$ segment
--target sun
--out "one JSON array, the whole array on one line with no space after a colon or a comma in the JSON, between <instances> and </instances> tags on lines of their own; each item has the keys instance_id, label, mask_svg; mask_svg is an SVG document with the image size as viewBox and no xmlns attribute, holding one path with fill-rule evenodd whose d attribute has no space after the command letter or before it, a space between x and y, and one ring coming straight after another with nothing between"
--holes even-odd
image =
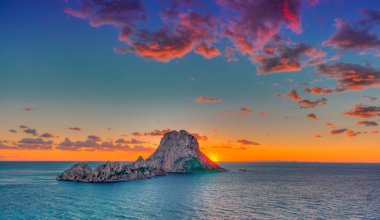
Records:
<instances>
[{"instance_id":1,"label":"sun","mask_svg":"<svg viewBox=\"0 0 380 220\"><path fill-rule=\"evenodd\" d=\"M212 154L210 156L209 154L209 159L213 161L214 162L218 162L218 159L216 155Z\"/></svg>"}]
</instances>

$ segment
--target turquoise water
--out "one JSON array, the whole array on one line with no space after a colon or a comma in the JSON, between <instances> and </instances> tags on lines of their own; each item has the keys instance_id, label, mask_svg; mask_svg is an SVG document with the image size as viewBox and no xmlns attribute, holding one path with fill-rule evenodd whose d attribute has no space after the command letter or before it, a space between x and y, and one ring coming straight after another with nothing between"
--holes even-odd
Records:
<instances>
[{"instance_id":1,"label":"turquoise water","mask_svg":"<svg viewBox=\"0 0 380 220\"><path fill-rule=\"evenodd\" d=\"M231 172L221 173L189 174L172 174L165 177L158 177L151 179L136 181L112 183L98 183L94 184L56 181L55 177L62 171L70 167L74 163L68 162L0 162L0 219L166 219L308 219L312 218L327 219L380 219L380 164L329 164L307 163L227 163L221 164ZM237 170L241 168L246 169L246 173Z\"/></svg>"}]
</instances>

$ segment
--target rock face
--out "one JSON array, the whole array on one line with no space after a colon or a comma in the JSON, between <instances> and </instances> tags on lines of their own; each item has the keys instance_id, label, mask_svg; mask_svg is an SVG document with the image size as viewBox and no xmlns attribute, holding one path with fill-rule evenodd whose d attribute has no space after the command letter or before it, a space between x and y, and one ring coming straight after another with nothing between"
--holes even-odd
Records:
<instances>
[{"instance_id":1,"label":"rock face","mask_svg":"<svg viewBox=\"0 0 380 220\"><path fill-rule=\"evenodd\" d=\"M166 172L188 172L227 171L216 163L210 160L205 154L200 151L198 142L196 138L187 132L183 130L179 131L180 132L175 131L167 132L161 140L160 144L157 149L143 164L144 167L150 167L164 170Z\"/></svg>"},{"instance_id":2,"label":"rock face","mask_svg":"<svg viewBox=\"0 0 380 220\"><path fill-rule=\"evenodd\" d=\"M162 176L169 172L221 172L226 170L211 160L204 154L200 151L198 142L194 136L183 130L179 131L173 131L166 133L162 139L158 148L148 159L144 160L141 156L134 162L130 164L122 165L118 162L109 162L99 165L94 171L86 163L77 163L57 177L57 180L87 182L105 182L126 181L136 179L143 179L158 176Z\"/></svg>"}]
</instances>

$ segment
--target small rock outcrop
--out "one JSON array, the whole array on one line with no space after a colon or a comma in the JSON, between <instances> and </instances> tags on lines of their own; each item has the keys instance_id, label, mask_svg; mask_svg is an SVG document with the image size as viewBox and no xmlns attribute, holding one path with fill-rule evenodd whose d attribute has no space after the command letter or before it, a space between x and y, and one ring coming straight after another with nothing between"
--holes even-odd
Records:
<instances>
[{"instance_id":1,"label":"small rock outcrop","mask_svg":"<svg viewBox=\"0 0 380 220\"><path fill-rule=\"evenodd\" d=\"M94 171L86 163L77 163L57 177L57 180L85 182L105 182L126 181L136 179L144 179L153 177L166 175L166 173L175 172L220 172L227 171L218 164L210 160L205 154L200 151L198 142L194 136L183 130L179 131L172 131L165 134L160 143L157 149L148 159L145 160L140 156L134 163L122 165L118 162L109 162L99 165Z\"/></svg>"},{"instance_id":2,"label":"small rock outcrop","mask_svg":"<svg viewBox=\"0 0 380 220\"><path fill-rule=\"evenodd\" d=\"M167 174L163 170L151 168L146 167L132 168L128 165L122 165L118 162L107 162L100 165L93 171L88 165L83 163L79 163L74 165L69 169L65 171L57 177L57 180L69 181L86 182L108 182L125 181L137 179L143 179L150 178L156 176L163 176Z\"/></svg>"}]
</instances>

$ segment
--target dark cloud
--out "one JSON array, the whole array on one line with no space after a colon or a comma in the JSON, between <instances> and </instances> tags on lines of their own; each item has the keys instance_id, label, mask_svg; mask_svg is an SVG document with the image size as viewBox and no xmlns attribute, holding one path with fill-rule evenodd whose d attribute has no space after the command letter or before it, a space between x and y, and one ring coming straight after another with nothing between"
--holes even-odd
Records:
<instances>
[{"instance_id":1,"label":"dark cloud","mask_svg":"<svg viewBox=\"0 0 380 220\"><path fill-rule=\"evenodd\" d=\"M115 142L111 141L107 141L101 142L95 139L88 139L84 141L72 141L68 138L65 138L65 140L57 145L56 149L70 151L120 151L118 150L125 151L153 151L154 149L149 147L137 146L132 147L129 145L125 143Z\"/></svg>"},{"instance_id":2,"label":"dark cloud","mask_svg":"<svg viewBox=\"0 0 380 220\"><path fill-rule=\"evenodd\" d=\"M370 126L378 126L378 123L374 121L360 121L356 123L359 125Z\"/></svg>"},{"instance_id":3,"label":"dark cloud","mask_svg":"<svg viewBox=\"0 0 380 220\"><path fill-rule=\"evenodd\" d=\"M259 143L252 141L244 139L239 139L241 140L237 140L237 142L243 145L261 145Z\"/></svg>"},{"instance_id":4,"label":"dark cloud","mask_svg":"<svg viewBox=\"0 0 380 220\"><path fill-rule=\"evenodd\" d=\"M24 125L20 125L19 128L24 129L28 129L29 127Z\"/></svg>"},{"instance_id":5,"label":"dark cloud","mask_svg":"<svg viewBox=\"0 0 380 220\"><path fill-rule=\"evenodd\" d=\"M337 28L337 30L328 40L324 42L324 45L333 46L331 47L338 48L344 50L356 50L377 49L380 47L380 39L375 35L377 34L370 33L370 29L366 26L357 25L356 23L348 22L341 19L336 19L335 23Z\"/></svg>"},{"instance_id":6,"label":"dark cloud","mask_svg":"<svg viewBox=\"0 0 380 220\"><path fill-rule=\"evenodd\" d=\"M53 134L49 133L44 133L40 135L40 137L45 138L51 138L55 137Z\"/></svg>"},{"instance_id":7,"label":"dark cloud","mask_svg":"<svg viewBox=\"0 0 380 220\"><path fill-rule=\"evenodd\" d=\"M313 113L311 113L306 116L306 117L312 120L318 120L317 116Z\"/></svg>"},{"instance_id":8,"label":"dark cloud","mask_svg":"<svg viewBox=\"0 0 380 220\"><path fill-rule=\"evenodd\" d=\"M93 135L89 135L88 138L88 140L99 141L101 141L101 138L99 136Z\"/></svg>"},{"instance_id":9,"label":"dark cloud","mask_svg":"<svg viewBox=\"0 0 380 220\"><path fill-rule=\"evenodd\" d=\"M215 103L220 102L223 100L220 98L212 98L200 96L194 99L194 101L198 103Z\"/></svg>"},{"instance_id":10,"label":"dark cloud","mask_svg":"<svg viewBox=\"0 0 380 220\"><path fill-rule=\"evenodd\" d=\"M37 130L35 129L28 128L22 131L25 133L30 134L31 134L35 136L38 135Z\"/></svg>"},{"instance_id":11,"label":"dark cloud","mask_svg":"<svg viewBox=\"0 0 380 220\"><path fill-rule=\"evenodd\" d=\"M239 115L241 116L245 116L251 113L252 111L252 109L248 107L241 107L240 110Z\"/></svg>"},{"instance_id":12,"label":"dark cloud","mask_svg":"<svg viewBox=\"0 0 380 220\"><path fill-rule=\"evenodd\" d=\"M349 90L361 90L368 87L374 87L380 85L380 70L370 67L363 66L355 64L346 63L340 62L341 63L329 64L322 64L317 66L317 72L323 74L329 78L337 79L338 83L338 86Z\"/></svg>"},{"instance_id":13,"label":"dark cloud","mask_svg":"<svg viewBox=\"0 0 380 220\"><path fill-rule=\"evenodd\" d=\"M350 130L346 128L341 128L339 129L335 129L331 130L330 134L331 133L332 134L341 134L346 132Z\"/></svg>"},{"instance_id":14,"label":"dark cloud","mask_svg":"<svg viewBox=\"0 0 380 220\"><path fill-rule=\"evenodd\" d=\"M16 143L14 142L8 142L8 144L7 145L6 141L1 141L0 139L0 149L4 149L23 150L49 150L53 149L53 142L51 141L45 141L41 138L24 138Z\"/></svg>"},{"instance_id":15,"label":"dark cloud","mask_svg":"<svg viewBox=\"0 0 380 220\"><path fill-rule=\"evenodd\" d=\"M115 142L115 143L120 144L143 144L147 143L147 142L140 140L135 139L133 138L130 140L126 140L122 138L118 139Z\"/></svg>"},{"instance_id":16,"label":"dark cloud","mask_svg":"<svg viewBox=\"0 0 380 220\"><path fill-rule=\"evenodd\" d=\"M379 117L380 115L380 106L370 106L362 104L359 104L355 106L351 109L346 112L343 113L343 115L347 116L351 116L361 118L370 118Z\"/></svg>"},{"instance_id":17,"label":"dark cloud","mask_svg":"<svg viewBox=\"0 0 380 220\"><path fill-rule=\"evenodd\" d=\"M153 130L155 131L140 133L142 132L136 132L132 133L132 135L137 136L162 136L166 133L171 131L171 129L167 128L168 129L158 130Z\"/></svg>"},{"instance_id":18,"label":"dark cloud","mask_svg":"<svg viewBox=\"0 0 380 220\"><path fill-rule=\"evenodd\" d=\"M78 127L69 127L70 130L78 131L82 131L82 129Z\"/></svg>"},{"instance_id":19,"label":"dark cloud","mask_svg":"<svg viewBox=\"0 0 380 220\"><path fill-rule=\"evenodd\" d=\"M11 130L7 130L12 133L16 133L18 132L14 129L9 129Z\"/></svg>"}]
</instances>

